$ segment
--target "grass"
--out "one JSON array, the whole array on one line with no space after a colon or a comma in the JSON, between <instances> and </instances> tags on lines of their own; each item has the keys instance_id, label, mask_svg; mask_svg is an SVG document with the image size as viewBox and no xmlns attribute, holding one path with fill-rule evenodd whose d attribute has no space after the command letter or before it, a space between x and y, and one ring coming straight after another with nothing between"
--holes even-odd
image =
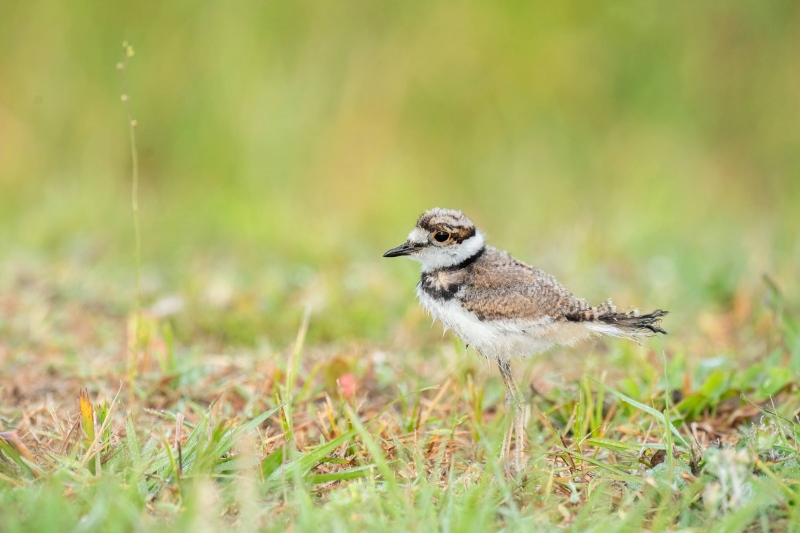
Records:
<instances>
[{"instance_id":1,"label":"grass","mask_svg":"<svg viewBox=\"0 0 800 533\"><path fill-rule=\"evenodd\" d=\"M0 527L0 531L220 530L309 531L391 530L792 531L797 523L800 341L798 144L796 54L800 12L795 2L742 0L664 6L599 2L469 4L337 2L253 3L227 7L112 3L113 8L46 1L11 3L0 28L0 106ZM528 445L525 476L510 480L496 459L506 424L499 373L422 314L413 299L416 266L379 257L405 237L419 211L437 205L464 209L499 247L558 276L575 293L597 303L612 295L619 307L666 308L668 336L638 345L610 339L515 362L518 381L526 392ZM122 39L135 43L137 55L124 72L136 112L136 230L131 222L130 143L114 68Z\"/></svg>"},{"instance_id":2,"label":"grass","mask_svg":"<svg viewBox=\"0 0 800 533\"><path fill-rule=\"evenodd\" d=\"M771 337L770 356L743 365L722 355L697 366L687 357L664 358L658 348L615 343L590 349L588 361L580 350L537 361L535 379L528 373L530 418L526 476L509 480L496 460L504 428L502 382L472 354L447 341L432 354L406 352L402 364L392 361L401 352L359 348L353 353L305 344L306 332L314 329L314 317L307 315L293 344L275 352L267 348L221 355L178 347L170 338L175 318L146 316L147 342L130 403L127 396L125 348L108 368L94 367L87 376L67 360L46 359L4 381L2 415L7 432L0 443L0 505L15 512L4 512L4 531L40 530L57 526L84 530L185 529L200 527L275 530L357 530L381 528L400 530L570 529L575 530L719 530L788 529L797 519L797 467L798 403L793 369L800 363L796 316L784 312L780 293L772 293L773 306L747 319L762 324ZM103 315L84 319L102 331L102 321L120 319ZM603 372L589 370L602 361Z\"/></svg>"}]
</instances>

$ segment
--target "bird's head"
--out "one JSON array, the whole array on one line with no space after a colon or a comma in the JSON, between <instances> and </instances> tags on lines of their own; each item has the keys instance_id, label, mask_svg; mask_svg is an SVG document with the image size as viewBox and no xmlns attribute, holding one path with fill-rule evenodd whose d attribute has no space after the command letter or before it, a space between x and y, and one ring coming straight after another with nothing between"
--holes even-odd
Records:
<instances>
[{"instance_id":1,"label":"bird's head","mask_svg":"<svg viewBox=\"0 0 800 533\"><path fill-rule=\"evenodd\" d=\"M484 248L484 240L483 236L469 219L459 211L438 208L434 208L421 215L406 242L386 252L383 257L406 256L422 263L422 271L430 271L455 266L472 257Z\"/></svg>"}]
</instances>

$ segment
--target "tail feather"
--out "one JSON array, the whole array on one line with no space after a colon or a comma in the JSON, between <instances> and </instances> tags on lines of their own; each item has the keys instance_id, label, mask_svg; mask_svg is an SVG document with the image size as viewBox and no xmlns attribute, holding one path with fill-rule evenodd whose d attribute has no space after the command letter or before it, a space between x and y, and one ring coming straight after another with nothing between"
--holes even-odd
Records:
<instances>
[{"instance_id":1,"label":"tail feather","mask_svg":"<svg viewBox=\"0 0 800 533\"><path fill-rule=\"evenodd\" d=\"M603 331L609 334L626 337L636 337L667 333L660 325L662 317L668 314L668 311L658 309L643 315L637 310L623 312L619 312L610 300L598 306L586 308L564 316L568 321L583 322L590 324L605 325L612 326L617 332Z\"/></svg>"},{"instance_id":2,"label":"tail feather","mask_svg":"<svg viewBox=\"0 0 800 533\"><path fill-rule=\"evenodd\" d=\"M666 311L658 309L650 313L644 315L640 315L635 312L629 312L621 313L617 312L604 314L597 317L596 321L616 326L632 332L643 332L648 331L654 334L668 334L660 325L661 318L669 313Z\"/></svg>"}]
</instances>

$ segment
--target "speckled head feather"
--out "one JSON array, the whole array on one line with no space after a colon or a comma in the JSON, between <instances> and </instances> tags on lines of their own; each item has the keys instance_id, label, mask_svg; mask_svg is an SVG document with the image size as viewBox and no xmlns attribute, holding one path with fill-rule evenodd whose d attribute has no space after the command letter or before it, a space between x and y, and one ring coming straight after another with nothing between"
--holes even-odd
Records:
<instances>
[{"instance_id":1,"label":"speckled head feather","mask_svg":"<svg viewBox=\"0 0 800 533\"><path fill-rule=\"evenodd\" d=\"M476 229L472 221L468 218L460 211L439 208L437 207L422 214L417 221L416 227L421 229L430 234L434 234L439 231L443 231L449 233L453 242L460 243L476 234Z\"/></svg>"},{"instance_id":2,"label":"speckled head feather","mask_svg":"<svg viewBox=\"0 0 800 533\"><path fill-rule=\"evenodd\" d=\"M483 251L485 247L483 235L477 231L471 220L458 211L436 208L426 212L420 216L415 227L410 233L405 243L386 252L383 257L406 256L422 263L423 273L443 268L453 268L471 259Z\"/></svg>"}]
</instances>

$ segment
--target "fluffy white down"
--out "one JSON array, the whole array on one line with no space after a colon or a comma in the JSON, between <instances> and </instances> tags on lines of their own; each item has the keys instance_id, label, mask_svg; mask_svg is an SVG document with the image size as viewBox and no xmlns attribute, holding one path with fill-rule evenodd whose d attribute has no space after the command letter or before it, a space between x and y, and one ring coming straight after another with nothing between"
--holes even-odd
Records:
<instances>
[{"instance_id":1,"label":"fluffy white down","mask_svg":"<svg viewBox=\"0 0 800 533\"><path fill-rule=\"evenodd\" d=\"M515 356L529 356L538 354L557 344L572 344L591 336L592 331L573 323L556 323L550 318L537 321L513 320L502 320L482 321L474 314L466 310L454 299L443 301L433 299L418 287L417 294L421 304L433 317L441 321L446 329L450 329L469 346L471 346L487 358L502 360L507 360Z\"/></svg>"},{"instance_id":2,"label":"fluffy white down","mask_svg":"<svg viewBox=\"0 0 800 533\"><path fill-rule=\"evenodd\" d=\"M585 323L585 327L597 334L632 340L637 342L652 335L646 330L625 330L612 324L602 323L590 323Z\"/></svg>"},{"instance_id":3,"label":"fluffy white down","mask_svg":"<svg viewBox=\"0 0 800 533\"><path fill-rule=\"evenodd\" d=\"M408 257L422 263L422 272L427 272L456 265L471 257L483 247L485 242L483 236L479 231L474 236L464 240L460 245L452 246L443 246L429 245L416 252ZM408 235L408 241L412 243L424 244L428 242L428 234L420 228L416 228Z\"/></svg>"},{"instance_id":4,"label":"fluffy white down","mask_svg":"<svg viewBox=\"0 0 800 533\"><path fill-rule=\"evenodd\" d=\"M526 320L500 320L482 321L474 314L466 310L454 299L445 301L432 298L417 286L417 295L422 306L436 319L440 320L446 329L450 329L469 346L474 348L485 357L498 360L507 360L516 356L526 357L536 355L556 345L568 346L598 335L606 335L636 340L638 335L632 334L612 325L606 324L570 322L556 322L550 317L538 321Z\"/></svg>"}]
</instances>

